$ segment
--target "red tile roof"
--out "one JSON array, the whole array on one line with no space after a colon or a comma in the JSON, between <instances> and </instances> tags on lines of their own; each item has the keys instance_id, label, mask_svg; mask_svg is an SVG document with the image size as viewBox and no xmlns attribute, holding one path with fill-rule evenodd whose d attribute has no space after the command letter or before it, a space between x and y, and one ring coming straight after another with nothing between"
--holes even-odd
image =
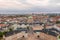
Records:
<instances>
[{"instance_id":1,"label":"red tile roof","mask_svg":"<svg viewBox=\"0 0 60 40\"><path fill-rule=\"evenodd\" d=\"M0 24L0 27L3 27L9 25L7 24Z\"/></svg>"}]
</instances>

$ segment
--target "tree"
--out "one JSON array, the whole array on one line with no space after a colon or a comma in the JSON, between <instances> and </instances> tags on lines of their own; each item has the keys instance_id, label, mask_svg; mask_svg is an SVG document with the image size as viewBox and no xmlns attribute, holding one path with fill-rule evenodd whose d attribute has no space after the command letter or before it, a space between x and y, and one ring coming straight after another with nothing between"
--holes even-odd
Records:
<instances>
[{"instance_id":1,"label":"tree","mask_svg":"<svg viewBox=\"0 0 60 40\"><path fill-rule=\"evenodd\" d=\"M0 32L0 40L2 39L4 34L2 33L4 32Z\"/></svg>"},{"instance_id":2,"label":"tree","mask_svg":"<svg viewBox=\"0 0 60 40\"><path fill-rule=\"evenodd\" d=\"M60 22L60 21L56 21L56 24L59 24Z\"/></svg>"},{"instance_id":3,"label":"tree","mask_svg":"<svg viewBox=\"0 0 60 40\"><path fill-rule=\"evenodd\" d=\"M9 31L13 31L12 27L11 29L10 27Z\"/></svg>"}]
</instances>

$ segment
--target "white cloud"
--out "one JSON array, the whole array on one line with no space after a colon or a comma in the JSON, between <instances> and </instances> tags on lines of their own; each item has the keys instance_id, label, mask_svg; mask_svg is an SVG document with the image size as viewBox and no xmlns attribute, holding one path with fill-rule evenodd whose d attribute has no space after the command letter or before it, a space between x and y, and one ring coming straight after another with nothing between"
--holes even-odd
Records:
<instances>
[{"instance_id":1,"label":"white cloud","mask_svg":"<svg viewBox=\"0 0 60 40\"><path fill-rule=\"evenodd\" d=\"M53 0L54 1L50 0L24 0L26 1L22 0L0 0L0 8L10 8L23 9L27 9L38 6L40 7L44 7L42 8L51 6L55 7L54 6L56 7L56 5L60 5L60 3L56 2ZM57 1L58 0L56 0L56 1Z\"/></svg>"},{"instance_id":2,"label":"white cloud","mask_svg":"<svg viewBox=\"0 0 60 40\"><path fill-rule=\"evenodd\" d=\"M48 5L48 1L50 0L27 0L27 2L33 5L40 6L47 6Z\"/></svg>"},{"instance_id":3,"label":"white cloud","mask_svg":"<svg viewBox=\"0 0 60 40\"><path fill-rule=\"evenodd\" d=\"M58 6L60 6L60 3L57 3Z\"/></svg>"},{"instance_id":4,"label":"white cloud","mask_svg":"<svg viewBox=\"0 0 60 40\"><path fill-rule=\"evenodd\" d=\"M0 0L0 8L15 8L20 9L18 8L23 9L30 7L30 6L26 4L22 4L22 3L16 0Z\"/></svg>"}]
</instances>

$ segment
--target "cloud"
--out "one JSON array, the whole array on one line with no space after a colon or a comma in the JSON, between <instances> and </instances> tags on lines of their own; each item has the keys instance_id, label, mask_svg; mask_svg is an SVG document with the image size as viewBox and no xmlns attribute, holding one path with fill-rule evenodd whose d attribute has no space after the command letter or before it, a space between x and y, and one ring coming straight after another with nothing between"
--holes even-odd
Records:
<instances>
[{"instance_id":1,"label":"cloud","mask_svg":"<svg viewBox=\"0 0 60 40\"><path fill-rule=\"evenodd\" d=\"M30 5L24 4L20 2L17 0L0 0L0 8L13 8L20 9L24 9L30 7Z\"/></svg>"},{"instance_id":2,"label":"cloud","mask_svg":"<svg viewBox=\"0 0 60 40\"><path fill-rule=\"evenodd\" d=\"M48 0L0 0L0 8L19 8L17 9L21 8L20 9L28 8L36 6L47 6L48 4Z\"/></svg>"},{"instance_id":3,"label":"cloud","mask_svg":"<svg viewBox=\"0 0 60 40\"><path fill-rule=\"evenodd\" d=\"M51 3L60 3L60 0L50 0Z\"/></svg>"},{"instance_id":4,"label":"cloud","mask_svg":"<svg viewBox=\"0 0 60 40\"><path fill-rule=\"evenodd\" d=\"M60 9L60 0L0 0L0 10L1 8L4 9L12 9L21 10L19 11L24 10L30 11L28 10L32 11L31 10L33 11L35 8L35 11L41 10L45 11L43 10L48 11L52 11L50 10L55 11L60 10L59 7Z\"/></svg>"},{"instance_id":5,"label":"cloud","mask_svg":"<svg viewBox=\"0 0 60 40\"><path fill-rule=\"evenodd\" d=\"M40 6L47 6L48 5L48 1L50 0L27 0L27 2L33 5Z\"/></svg>"},{"instance_id":6,"label":"cloud","mask_svg":"<svg viewBox=\"0 0 60 40\"><path fill-rule=\"evenodd\" d=\"M55 7L59 7L60 5L60 0L50 0L49 3L49 5Z\"/></svg>"}]
</instances>

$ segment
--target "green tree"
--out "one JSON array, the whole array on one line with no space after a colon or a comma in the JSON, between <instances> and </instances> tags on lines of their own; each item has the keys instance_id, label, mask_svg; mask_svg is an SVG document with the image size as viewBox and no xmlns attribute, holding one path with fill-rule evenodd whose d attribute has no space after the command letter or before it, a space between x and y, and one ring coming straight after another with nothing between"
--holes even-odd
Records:
<instances>
[{"instance_id":1,"label":"green tree","mask_svg":"<svg viewBox=\"0 0 60 40\"><path fill-rule=\"evenodd\" d=\"M13 31L12 27L11 29L10 27L9 31Z\"/></svg>"},{"instance_id":2,"label":"green tree","mask_svg":"<svg viewBox=\"0 0 60 40\"><path fill-rule=\"evenodd\" d=\"M0 40L3 38L3 32L0 32Z\"/></svg>"},{"instance_id":3,"label":"green tree","mask_svg":"<svg viewBox=\"0 0 60 40\"><path fill-rule=\"evenodd\" d=\"M56 21L56 24L59 24L60 22L60 21Z\"/></svg>"}]
</instances>

